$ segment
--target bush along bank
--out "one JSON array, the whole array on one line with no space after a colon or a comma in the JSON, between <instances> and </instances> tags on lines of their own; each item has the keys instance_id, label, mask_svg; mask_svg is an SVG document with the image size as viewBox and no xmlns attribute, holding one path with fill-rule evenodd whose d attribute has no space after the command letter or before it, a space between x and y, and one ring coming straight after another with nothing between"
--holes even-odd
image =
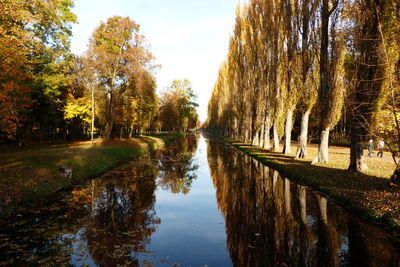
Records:
<instances>
[{"instance_id":1,"label":"bush along bank","mask_svg":"<svg viewBox=\"0 0 400 267\"><path fill-rule=\"evenodd\" d=\"M217 135L210 134L238 149L264 164L278 171L284 176L300 184L308 186L324 194L343 207L362 218L379 226L398 238L400 237L400 189L395 187L390 187L386 178L357 173L350 172L344 169L329 167L322 165L324 164L311 165L310 161L298 160L293 157L278 152L274 152L257 147L229 138Z\"/></svg>"},{"instance_id":2,"label":"bush along bank","mask_svg":"<svg viewBox=\"0 0 400 267\"><path fill-rule=\"evenodd\" d=\"M4 149L0 154L0 218L5 218L28 209L38 207L52 200L60 190L69 190L82 184L127 161L138 157L142 154L162 147L164 143L174 138L174 136L163 136L157 137L147 136L124 140L117 140L105 143L99 141L93 145L89 142L79 142L61 145L32 146L19 149Z\"/></svg>"}]
</instances>

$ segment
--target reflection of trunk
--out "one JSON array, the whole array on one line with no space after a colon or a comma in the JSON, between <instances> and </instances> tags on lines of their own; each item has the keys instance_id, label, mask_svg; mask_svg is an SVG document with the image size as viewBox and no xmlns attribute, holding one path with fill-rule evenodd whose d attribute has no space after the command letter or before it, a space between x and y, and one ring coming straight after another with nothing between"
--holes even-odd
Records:
<instances>
[{"instance_id":1,"label":"reflection of trunk","mask_svg":"<svg viewBox=\"0 0 400 267\"><path fill-rule=\"evenodd\" d=\"M285 179L284 195L285 201L285 210L287 215L290 216L291 214L291 197L290 184L290 180L286 178Z\"/></svg>"},{"instance_id":2,"label":"reflection of trunk","mask_svg":"<svg viewBox=\"0 0 400 267\"><path fill-rule=\"evenodd\" d=\"M327 199L325 197L321 196L317 196L318 200L320 216L320 218L324 224L326 224L328 223L327 208Z\"/></svg>"},{"instance_id":3,"label":"reflection of trunk","mask_svg":"<svg viewBox=\"0 0 400 267\"><path fill-rule=\"evenodd\" d=\"M279 151L279 140L278 129L277 120L275 119L273 126L273 130L274 146L274 152Z\"/></svg>"},{"instance_id":4,"label":"reflection of trunk","mask_svg":"<svg viewBox=\"0 0 400 267\"><path fill-rule=\"evenodd\" d=\"M109 92L107 95L107 115L105 131L105 141L109 141L111 137L112 130L115 116L115 98L114 94Z\"/></svg>"},{"instance_id":5,"label":"reflection of trunk","mask_svg":"<svg viewBox=\"0 0 400 267\"><path fill-rule=\"evenodd\" d=\"M276 186L277 180L278 182L279 175L278 171L274 170L273 173L273 179L272 190L274 195L276 195L276 190L277 192Z\"/></svg>"},{"instance_id":6,"label":"reflection of trunk","mask_svg":"<svg viewBox=\"0 0 400 267\"><path fill-rule=\"evenodd\" d=\"M364 239L360 223L358 222L350 216L349 219L348 233L349 247L349 253L350 257L349 258L351 266L370 266L368 257L366 257L368 254L366 246L364 243Z\"/></svg>"},{"instance_id":7,"label":"reflection of trunk","mask_svg":"<svg viewBox=\"0 0 400 267\"><path fill-rule=\"evenodd\" d=\"M306 187L301 185L298 185L298 192L299 202L300 212L300 216L302 220L303 224L307 224L307 217L306 202L307 202L306 198L307 190L306 192Z\"/></svg>"},{"instance_id":8,"label":"reflection of trunk","mask_svg":"<svg viewBox=\"0 0 400 267\"><path fill-rule=\"evenodd\" d=\"M308 130L309 116L311 112L311 109L309 109L302 114L301 125L301 132L300 134L298 146L295 158L305 158L307 155L306 151L308 139Z\"/></svg>"},{"instance_id":9,"label":"reflection of trunk","mask_svg":"<svg viewBox=\"0 0 400 267\"><path fill-rule=\"evenodd\" d=\"M362 128L358 127L356 126L358 125L352 125L351 130L351 135L350 164L348 169L357 172L359 172L367 169L367 167L363 153L362 136Z\"/></svg>"},{"instance_id":10,"label":"reflection of trunk","mask_svg":"<svg viewBox=\"0 0 400 267\"><path fill-rule=\"evenodd\" d=\"M268 192L269 194L270 189L268 185L269 185L270 177L270 170L267 166L263 165L261 165L261 168L263 168L264 174L264 180L263 178L264 184L264 188L265 196L268 197Z\"/></svg>"},{"instance_id":11,"label":"reflection of trunk","mask_svg":"<svg viewBox=\"0 0 400 267\"><path fill-rule=\"evenodd\" d=\"M339 249L338 242L338 238L336 230L333 226L329 224L328 220L327 209L327 199L322 196L317 196L319 207L319 216L318 231L317 254L317 266L338 266L339 261L339 257L338 250Z\"/></svg>"},{"instance_id":12,"label":"reflection of trunk","mask_svg":"<svg viewBox=\"0 0 400 267\"><path fill-rule=\"evenodd\" d=\"M269 114L268 114L265 119L264 128L264 135L263 137L264 141L263 148L267 149L271 149L270 131L271 127L271 119Z\"/></svg>"},{"instance_id":13,"label":"reflection of trunk","mask_svg":"<svg viewBox=\"0 0 400 267\"><path fill-rule=\"evenodd\" d=\"M283 154L290 154L291 152L291 135L293 124L293 110L291 109L290 108L287 112L285 127L285 142Z\"/></svg>"},{"instance_id":14,"label":"reflection of trunk","mask_svg":"<svg viewBox=\"0 0 400 267\"><path fill-rule=\"evenodd\" d=\"M92 200L91 207L92 217L93 219L95 218L94 214L95 216L95 193L96 179L93 179L91 183L91 192L92 190L91 194Z\"/></svg>"},{"instance_id":15,"label":"reflection of trunk","mask_svg":"<svg viewBox=\"0 0 400 267\"><path fill-rule=\"evenodd\" d=\"M316 157L314 159L312 163L327 163L329 160L328 154L329 148L328 149L329 143L329 128L324 129L321 134L320 144L318 149L318 153Z\"/></svg>"}]
</instances>

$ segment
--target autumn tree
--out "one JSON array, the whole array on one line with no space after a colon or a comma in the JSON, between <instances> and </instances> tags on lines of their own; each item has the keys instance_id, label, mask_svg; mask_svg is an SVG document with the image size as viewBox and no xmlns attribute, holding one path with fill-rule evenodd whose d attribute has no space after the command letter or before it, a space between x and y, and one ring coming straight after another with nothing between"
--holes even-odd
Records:
<instances>
[{"instance_id":1,"label":"autumn tree","mask_svg":"<svg viewBox=\"0 0 400 267\"><path fill-rule=\"evenodd\" d=\"M320 141L317 156L314 158L313 163L325 163L329 161L328 151L330 130L336 125L340 117L344 91L343 84L343 67L345 52L345 47L343 37L337 30L337 26L340 14L339 5L339 0L329 1L331 0L322 0L321 13L321 25L320 66L319 104L320 110Z\"/></svg>"},{"instance_id":2,"label":"autumn tree","mask_svg":"<svg viewBox=\"0 0 400 267\"><path fill-rule=\"evenodd\" d=\"M73 86L68 99L67 105L65 108L65 119L78 120L90 125L90 138L93 144L94 142L95 121L96 113L96 98L98 97L99 85L98 75L96 73L95 64L92 57L85 55L84 56L75 58L75 62L73 76Z\"/></svg>"},{"instance_id":3,"label":"autumn tree","mask_svg":"<svg viewBox=\"0 0 400 267\"><path fill-rule=\"evenodd\" d=\"M318 75L319 69L317 64L318 52L316 48L318 39L316 22L317 10L319 5L318 1L302 0L304 1L300 1L298 27L301 38L301 73L300 94L299 98L298 109L301 113L301 124L298 148L296 152L296 158L305 158L307 154L306 150L308 141L308 136L309 120L312 108L313 108L317 100L318 92L317 93L319 79Z\"/></svg>"},{"instance_id":4,"label":"autumn tree","mask_svg":"<svg viewBox=\"0 0 400 267\"><path fill-rule=\"evenodd\" d=\"M123 93L119 100L116 115L116 125L119 130L120 137L126 136L130 138L133 135L140 135L143 130L151 131L155 131L157 127L156 122L158 114L158 98L156 92L156 84L154 76L146 70L143 69L135 73L135 77L132 77L132 82Z\"/></svg>"},{"instance_id":5,"label":"autumn tree","mask_svg":"<svg viewBox=\"0 0 400 267\"><path fill-rule=\"evenodd\" d=\"M197 96L194 92L191 83L187 78L183 80L174 80L171 85L162 94L160 100L160 117L161 127L163 130L174 131L185 131L199 127L199 119L196 110L197 104L196 102Z\"/></svg>"},{"instance_id":6,"label":"autumn tree","mask_svg":"<svg viewBox=\"0 0 400 267\"><path fill-rule=\"evenodd\" d=\"M3 136L14 137L19 127L24 126L24 134L30 131L35 127L40 129L43 135L46 122L40 115L52 111L51 124L63 117L63 89L65 92L68 78L65 74L69 70L68 62L70 57L69 44L71 33L71 23L76 22L76 16L70 11L74 3L70 0L54 0L44 1L35 0L31 1L0 1L0 11L3 15L0 21L0 67L1 71L0 82L0 108L1 116L0 131ZM55 126L51 130L47 127L50 132L54 132ZM38 109L39 105L43 108Z\"/></svg>"},{"instance_id":7,"label":"autumn tree","mask_svg":"<svg viewBox=\"0 0 400 267\"><path fill-rule=\"evenodd\" d=\"M371 135L371 131L377 123L377 119L387 98L388 94L391 94L392 100L396 99L394 93L398 88L396 70L398 74L399 54L399 4L394 1L374 1L368 0L356 4L354 7L356 15L354 21L356 26L355 31L354 46L357 52L356 62L357 76L357 80L353 97L351 133L351 150L349 170L358 172L367 169L367 166L364 159L362 142L367 134ZM393 100L391 106L393 116L393 120L386 121L387 125L384 127L390 127L390 121L395 122L398 130L397 105Z\"/></svg>"},{"instance_id":8,"label":"autumn tree","mask_svg":"<svg viewBox=\"0 0 400 267\"><path fill-rule=\"evenodd\" d=\"M108 19L107 22L101 22L99 26L94 32L91 38L89 46L89 55L91 55L96 63L96 70L106 97L104 140L110 140L113 128L118 99L121 95L132 82L135 73L143 68L152 69L152 64L153 56L148 50L145 44L144 36L139 33L139 24L127 17L114 16Z\"/></svg>"}]
</instances>

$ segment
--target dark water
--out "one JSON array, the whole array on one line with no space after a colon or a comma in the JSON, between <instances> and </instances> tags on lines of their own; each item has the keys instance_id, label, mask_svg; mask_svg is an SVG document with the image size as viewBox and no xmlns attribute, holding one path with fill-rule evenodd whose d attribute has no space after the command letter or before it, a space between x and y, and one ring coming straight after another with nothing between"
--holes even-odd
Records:
<instances>
[{"instance_id":1,"label":"dark water","mask_svg":"<svg viewBox=\"0 0 400 267\"><path fill-rule=\"evenodd\" d=\"M180 139L168 145L165 150L150 154L137 161L124 165L94 181L86 187L69 194L61 201L29 217L21 217L13 223L2 226L0 232L0 265L21 266L231 266L400 266L400 245L385 233L368 224L362 222L324 197L303 186L293 183L275 171L258 163L240 152L216 140L200 135L192 135Z\"/></svg>"}]
</instances>

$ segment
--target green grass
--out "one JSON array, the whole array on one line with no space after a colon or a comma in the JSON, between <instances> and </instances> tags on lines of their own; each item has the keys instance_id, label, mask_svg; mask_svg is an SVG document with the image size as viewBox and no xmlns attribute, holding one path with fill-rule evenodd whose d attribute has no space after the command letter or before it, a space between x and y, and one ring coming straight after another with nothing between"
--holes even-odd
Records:
<instances>
[{"instance_id":1,"label":"green grass","mask_svg":"<svg viewBox=\"0 0 400 267\"><path fill-rule=\"evenodd\" d=\"M163 139L168 140L176 137L169 137L161 138L149 136L144 136L136 138L122 141L113 141L109 143L99 143L93 146L90 142L83 142L75 144L35 146L18 149L19 148L0 150L0 215L14 212L16 209L37 206L45 202L59 190L70 189L85 183L88 179L100 176L104 172L113 168L129 160L136 158L147 151L156 149L162 146L164 143ZM73 176L72 180L62 177L59 171L60 166L67 166L73 169Z\"/></svg>"}]
</instances>

